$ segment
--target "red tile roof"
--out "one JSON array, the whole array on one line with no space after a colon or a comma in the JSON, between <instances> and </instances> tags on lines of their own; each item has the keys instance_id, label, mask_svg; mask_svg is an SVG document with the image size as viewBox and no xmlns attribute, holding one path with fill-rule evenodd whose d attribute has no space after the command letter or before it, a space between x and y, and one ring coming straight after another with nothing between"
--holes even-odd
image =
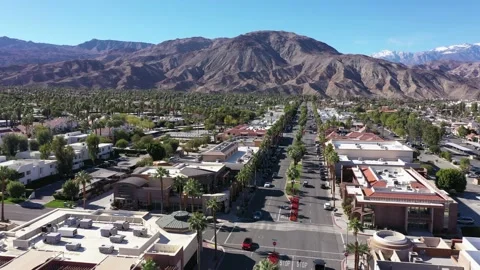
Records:
<instances>
[{"instance_id":1,"label":"red tile roof","mask_svg":"<svg viewBox=\"0 0 480 270\"><path fill-rule=\"evenodd\" d=\"M428 194L420 193L413 193L409 194L403 193L395 193L391 192L387 193L375 192L374 193L368 196L368 197L373 198L382 198L403 199L413 200L434 201L445 201L442 197L435 193Z\"/></svg>"},{"instance_id":2,"label":"red tile roof","mask_svg":"<svg viewBox=\"0 0 480 270\"><path fill-rule=\"evenodd\" d=\"M412 188L417 188L419 189L426 188L424 185L418 182L411 182L410 184Z\"/></svg>"},{"instance_id":3,"label":"red tile roof","mask_svg":"<svg viewBox=\"0 0 480 270\"><path fill-rule=\"evenodd\" d=\"M370 169L369 167L360 167L361 170L368 183L370 183L370 184L374 183L378 180L374 175Z\"/></svg>"}]
</instances>

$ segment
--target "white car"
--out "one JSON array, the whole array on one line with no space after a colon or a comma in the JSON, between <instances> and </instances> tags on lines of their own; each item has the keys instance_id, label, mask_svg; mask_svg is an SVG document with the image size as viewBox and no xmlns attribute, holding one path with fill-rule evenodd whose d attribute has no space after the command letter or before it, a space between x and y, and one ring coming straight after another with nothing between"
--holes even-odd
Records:
<instances>
[{"instance_id":1,"label":"white car","mask_svg":"<svg viewBox=\"0 0 480 270\"><path fill-rule=\"evenodd\" d=\"M272 183L268 182L267 181L264 185L265 188L269 188L273 187Z\"/></svg>"},{"instance_id":2,"label":"white car","mask_svg":"<svg viewBox=\"0 0 480 270\"><path fill-rule=\"evenodd\" d=\"M327 210L332 210L333 209L330 203L325 203L324 205L324 209Z\"/></svg>"}]
</instances>

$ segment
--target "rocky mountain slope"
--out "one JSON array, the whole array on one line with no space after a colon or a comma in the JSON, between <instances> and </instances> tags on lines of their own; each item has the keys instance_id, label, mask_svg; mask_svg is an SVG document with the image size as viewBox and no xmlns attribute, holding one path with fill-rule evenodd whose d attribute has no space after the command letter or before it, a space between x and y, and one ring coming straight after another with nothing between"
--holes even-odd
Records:
<instances>
[{"instance_id":1,"label":"rocky mountain slope","mask_svg":"<svg viewBox=\"0 0 480 270\"><path fill-rule=\"evenodd\" d=\"M480 61L480 43L476 43L474 44L464 44L439 47L432 50L419 52L401 52L385 50L378 53L373 54L372 57L409 65L416 65L425 64L434 61L447 61L445 60L468 62Z\"/></svg>"},{"instance_id":2,"label":"rocky mountain slope","mask_svg":"<svg viewBox=\"0 0 480 270\"><path fill-rule=\"evenodd\" d=\"M219 91L288 93L293 94L305 93L331 97L370 96L401 98L407 97L420 98L468 98L480 96L479 86L476 81L443 71L439 69L411 68L404 65L362 55L353 55L341 54L333 48L326 44L311 38L286 32L261 31L244 34L234 38L206 39L200 37L172 40L131 52L127 50L111 50L87 60L83 59L44 64L33 64L21 66L11 66L0 68L0 84L9 86L14 85L29 85L95 88L103 88L170 89L184 91L214 92ZM89 46L90 50L99 46Z\"/></svg>"},{"instance_id":3,"label":"rocky mountain slope","mask_svg":"<svg viewBox=\"0 0 480 270\"><path fill-rule=\"evenodd\" d=\"M15 65L38 64L50 63L69 60L90 59L111 53L113 51L133 52L150 46L153 44L138 42L129 42L109 40L100 40L94 39L75 46L47 44L45 43L38 43L5 37L0 37L0 67Z\"/></svg>"}]
</instances>

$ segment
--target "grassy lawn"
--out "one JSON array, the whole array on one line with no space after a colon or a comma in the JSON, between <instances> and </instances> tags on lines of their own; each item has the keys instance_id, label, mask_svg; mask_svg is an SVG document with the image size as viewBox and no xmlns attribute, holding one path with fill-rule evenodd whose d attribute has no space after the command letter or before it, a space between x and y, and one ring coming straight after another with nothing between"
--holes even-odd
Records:
<instances>
[{"instance_id":1,"label":"grassy lawn","mask_svg":"<svg viewBox=\"0 0 480 270\"><path fill-rule=\"evenodd\" d=\"M69 202L70 201L58 200L53 200L49 202L44 205L45 207L52 208L69 208L64 205L65 202Z\"/></svg>"},{"instance_id":2,"label":"grassy lawn","mask_svg":"<svg viewBox=\"0 0 480 270\"><path fill-rule=\"evenodd\" d=\"M21 203L25 201L25 199L21 198L22 199L6 198L4 201L5 204L17 204Z\"/></svg>"}]
</instances>

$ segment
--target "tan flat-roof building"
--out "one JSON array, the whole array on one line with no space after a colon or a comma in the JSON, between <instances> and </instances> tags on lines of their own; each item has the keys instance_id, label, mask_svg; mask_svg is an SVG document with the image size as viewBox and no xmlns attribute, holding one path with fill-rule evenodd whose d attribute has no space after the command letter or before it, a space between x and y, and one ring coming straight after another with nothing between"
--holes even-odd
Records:
<instances>
[{"instance_id":1,"label":"tan flat-roof building","mask_svg":"<svg viewBox=\"0 0 480 270\"><path fill-rule=\"evenodd\" d=\"M390 228L405 232L412 230L426 230L430 232L439 232L456 233L458 205L445 191L440 190L423 177L427 174L424 169L417 169L396 167L380 166L356 166L342 169L342 194L344 199L349 198L353 199L352 217L357 217L363 222L369 222L380 228Z\"/></svg>"}]
</instances>

